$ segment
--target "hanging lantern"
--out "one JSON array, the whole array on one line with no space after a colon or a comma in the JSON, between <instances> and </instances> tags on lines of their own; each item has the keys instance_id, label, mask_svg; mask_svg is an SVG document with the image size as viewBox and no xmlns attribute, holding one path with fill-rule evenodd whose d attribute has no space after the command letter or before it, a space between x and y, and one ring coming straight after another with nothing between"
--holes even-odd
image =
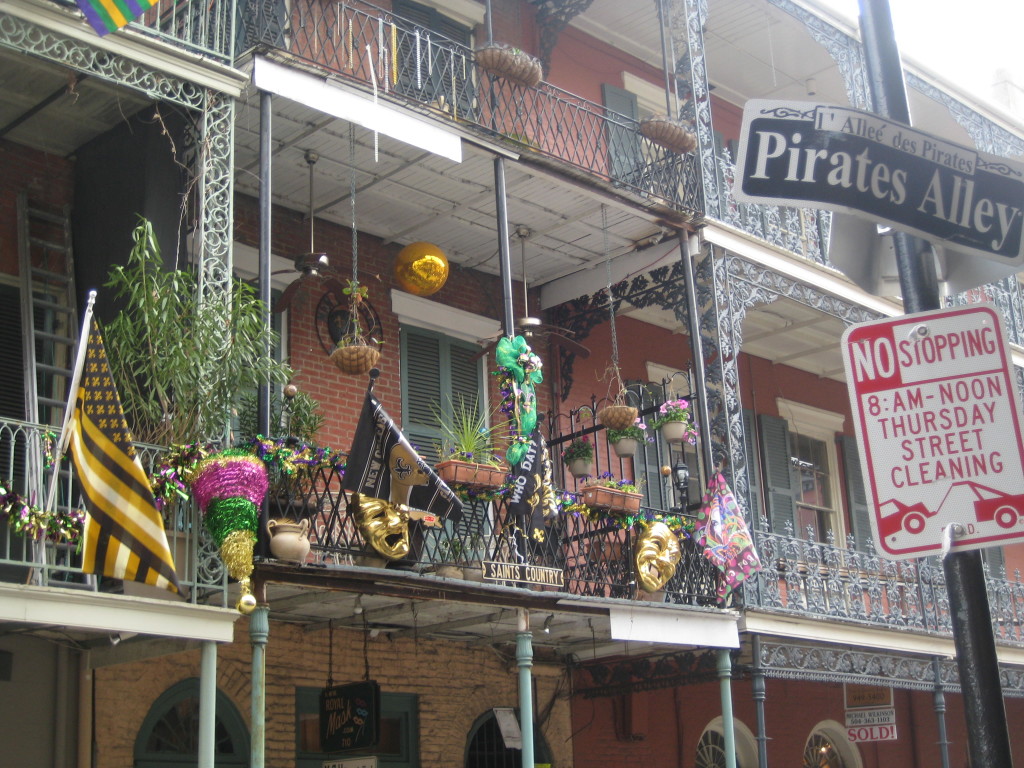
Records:
<instances>
[{"instance_id":1,"label":"hanging lantern","mask_svg":"<svg viewBox=\"0 0 1024 768\"><path fill-rule=\"evenodd\" d=\"M421 241L412 243L404 247L396 257L394 269L395 280L402 289L417 296L428 296L434 294L444 286L449 274L449 265L446 257L439 247L431 243Z\"/></svg>"}]
</instances>

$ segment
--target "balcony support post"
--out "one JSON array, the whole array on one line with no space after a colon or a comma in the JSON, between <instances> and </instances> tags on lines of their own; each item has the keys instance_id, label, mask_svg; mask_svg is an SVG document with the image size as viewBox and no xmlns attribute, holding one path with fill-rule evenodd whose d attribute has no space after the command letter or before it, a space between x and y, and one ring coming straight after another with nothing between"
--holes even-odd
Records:
<instances>
[{"instance_id":1,"label":"balcony support post","mask_svg":"<svg viewBox=\"0 0 1024 768\"><path fill-rule=\"evenodd\" d=\"M250 617L249 633L252 646L251 681L251 737L250 768L264 768L265 764L266 662L265 656L269 633L269 606L262 601L254 610ZM256 595L265 597L262 588L257 588Z\"/></svg>"},{"instance_id":2,"label":"balcony support post","mask_svg":"<svg viewBox=\"0 0 1024 768\"><path fill-rule=\"evenodd\" d=\"M506 336L512 338L515 334L515 325L513 315L513 303L511 265L505 172L503 157L497 156L494 161L497 229L499 242L500 270L503 292L503 329Z\"/></svg>"},{"instance_id":3,"label":"balcony support post","mask_svg":"<svg viewBox=\"0 0 1024 768\"><path fill-rule=\"evenodd\" d=\"M937 719L941 764L941 768L950 768L948 748L949 744L948 739L945 718L946 707L941 676L941 658L933 657L931 661L934 677L934 685L933 704Z\"/></svg>"},{"instance_id":4,"label":"balcony support post","mask_svg":"<svg viewBox=\"0 0 1024 768\"><path fill-rule=\"evenodd\" d=\"M703 465L705 483L710 481L714 468L711 441L711 428L708 405L707 376L700 325L701 316L698 306L695 271L689 244L689 233L681 231L678 236L681 257L685 272L685 288L688 329L695 380L692 384L697 398L695 412L701 445L701 460Z\"/></svg>"},{"instance_id":5,"label":"balcony support post","mask_svg":"<svg viewBox=\"0 0 1024 768\"><path fill-rule=\"evenodd\" d=\"M201 648L200 681L199 697L198 768L215 768L215 738L217 674L217 644L213 641L203 641Z\"/></svg>"},{"instance_id":6,"label":"balcony support post","mask_svg":"<svg viewBox=\"0 0 1024 768\"><path fill-rule=\"evenodd\" d=\"M729 648L719 648L717 652L717 665L720 682L720 690L725 756L725 768L736 768L734 721L731 692L731 656Z\"/></svg>"},{"instance_id":7,"label":"balcony support post","mask_svg":"<svg viewBox=\"0 0 1024 768\"><path fill-rule=\"evenodd\" d=\"M269 358L273 351L270 341L271 315L272 192L271 181L272 159L272 93L260 90L259 161L259 209L260 215L258 253L258 296L265 308L263 322L265 343L264 354ZM258 435L270 436L270 383L264 382L258 386L257 401L257 419ZM268 500L264 498L260 511L259 530L265 531L269 519ZM269 556L267 537L258 535L256 554L262 557Z\"/></svg>"},{"instance_id":8,"label":"balcony support post","mask_svg":"<svg viewBox=\"0 0 1024 768\"><path fill-rule=\"evenodd\" d=\"M765 710L766 692L766 682L764 670L761 664L761 636L755 633L752 638L752 652L753 662L752 683L755 706L757 729L757 742L758 768L768 768L767 753L767 743Z\"/></svg>"},{"instance_id":9,"label":"balcony support post","mask_svg":"<svg viewBox=\"0 0 1024 768\"><path fill-rule=\"evenodd\" d=\"M533 658L532 635L529 623L529 614L526 608L518 608L518 627L516 651L516 657L519 670L519 703L521 726L522 748L521 752L522 768L534 768L534 754L532 672Z\"/></svg>"}]
</instances>

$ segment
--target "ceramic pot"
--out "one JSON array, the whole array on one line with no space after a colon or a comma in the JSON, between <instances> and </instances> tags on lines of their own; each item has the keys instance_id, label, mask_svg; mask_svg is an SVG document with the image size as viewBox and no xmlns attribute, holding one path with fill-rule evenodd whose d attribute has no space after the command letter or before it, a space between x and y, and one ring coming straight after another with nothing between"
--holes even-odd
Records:
<instances>
[{"instance_id":1,"label":"ceramic pot","mask_svg":"<svg viewBox=\"0 0 1024 768\"><path fill-rule=\"evenodd\" d=\"M297 523L289 520L276 520L272 519L267 522L267 529L270 536L270 549L272 554L276 559L301 563L305 562L310 550L310 543L308 537L309 521L304 519Z\"/></svg>"},{"instance_id":2,"label":"ceramic pot","mask_svg":"<svg viewBox=\"0 0 1024 768\"><path fill-rule=\"evenodd\" d=\"M616 455L621 458L630 458L634 456L638 448L638 440L631 438L622 438L612 443L612 447Z\"/></svg>"},{"instance_id":3,"label":"ceramic pot","mask_svg":"<svg viewBox=\"0 0 1024 768\"><path fill-rule=\"evenodd\" d=\"M665 440L671 444L680 443L684 442L687 429L685 423L680 421L670 421L662 424L659 429Z\"/></svg>"},{"instance_id":4,"label":"ceramic pot","mask_svg":"<svg viewBox=\"0 0 1024 768\"><path fill-rule=\"evenodd\" d=\"M574 478L580 478L589 476L593 476L593 469L594 467L592 459L573 459L566 462L566 468Z\"/></svg>"}]
</instances>

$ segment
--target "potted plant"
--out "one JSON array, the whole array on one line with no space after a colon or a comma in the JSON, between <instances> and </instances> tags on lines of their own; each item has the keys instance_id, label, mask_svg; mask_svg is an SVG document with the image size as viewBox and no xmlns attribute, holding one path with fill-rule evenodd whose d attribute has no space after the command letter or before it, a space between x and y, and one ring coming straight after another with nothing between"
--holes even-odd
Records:
<instances>
[{"instance_id":1,"label":"potted plant","mask_svg":"<svg viewBox=\"0 0 1024 768\"><path fill-rule=\"evenodd\" d=\"M463 578L464 573L461 565L462 561L463 545L462 541L457 538L442 540L438 545L436 550L437 564L434 571L437 576L447 578Z\"/></svg>"},{"instance_id":2,"label":"potted plant","mask_svg":"<svg viewBox=\"0 0 1024 768\"><path fill-rule=\"evenodd\" d=\"M624 479L616 480L612 474L606 472L595 478L590 479L580 490L582 502L592 510L608 514L621 515L628 515L638 513L643 495L638 485L633 481Z\"/></svg>"},{"instance_id":3,"label":"potted plant","mask_svg":"<svg viewBox=\"0 0 1024 768\"><path fill-rule=\"evenodd\" d=\"M593 468L594 448L587 434L571 441L562 451L562 460L569 472L576 479L593 475Z\"/></svg>"},{"instance_id":4,"label":"potted plant","mask_svg":"<svg viewBox=\"0 0 1024 768\"><path fill-rule=\"evenodd\" d=\"M633 423L623 429L616 429L608 428L607 433L607 438L617 456L621 458L632 457L636 452L640 442L648 440L647 426L638 416Z\"/></svg>"},{"instance_id":5,"label":"potted plant","mask_svg":"<svg viewBox=\"0 0 1024 768\"><path fill-rule=\"evenodd\" d=\"M435 402L432 406L436 423L441 431L441 439L436 445L441 460L434 469L445 483L473 490L497 488L505 484L509 470L497 456L495 437L502 424L489 425L489 415L478 407L476 400L469 401L460 394L455 401L450 400L450 410L442 410Z\"/></svg>"},{"instance_id":6,"label":"potted plant","mask_svg":"<svg viewBox=\"0 0 1024 768\"><path fill-rule=\"evenodd\" d=\"M659 415L652 423L655 429L659 430L668 443L679 443L686 442L692 445L696 444L697 434L690 410L690 403L685 399L679 398L666 401L659 407Z\"/></svg>"},{"instance_id":7,"label":"potted plant","mask_svg":"<svg viewBox=\"0 0 1024 768\"><path fill-rule=\"evenodd\" d=\"M254 390L262 383L283 385L292 375L288 365L275 360L264 351L277 336L263 327L267 310L252 288L239 280L232 283L230 299L216 300L200 295L197 274L191 271L166 270L150 223L142 217L133 234L134 245L126 265L112 269L106 287L113 289L110 303L123 306L114 320L105 325L104 334L111 370L135 440L166 446L221 440L231 410L242 392Z\"/></svg>"},{"instance_id":8,"label":"potted plant","mask_svg":"<svg viewBox=\"0 0 1024 768\"><path fill-rule=\"evenodd\" d=\"M494 43L489 43L475 51L474 57L476 62L482 69L495 76L501 77L527 87L534 87L539 83L543 75L542 63L535 57L516 47Z\"/></svg>"},{"instance_id":9,"label":"potted plant","mask_svg":"<svg viewBox=\"0 0 1024 768\"><path fill-rule=\"evenodd\" d=\"M329 357L343 374L360 375L368 373L376 364L380 356L380 341L372 337L368 338L364 336L364 330L360 321L360 306L368 297L368 289L353 278L348 281L343 293L349 297L350 305L346 326L333 351Z\"/></svg>"}]
</instances>

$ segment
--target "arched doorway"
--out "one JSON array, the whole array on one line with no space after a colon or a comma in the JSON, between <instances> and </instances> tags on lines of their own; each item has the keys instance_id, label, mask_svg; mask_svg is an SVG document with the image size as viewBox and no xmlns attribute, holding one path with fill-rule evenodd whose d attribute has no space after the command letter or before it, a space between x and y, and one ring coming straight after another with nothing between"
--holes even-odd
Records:
<instances>
[{"instance_id":1,"label":"arched doorway","mask_svg":"<svg viewBox=\"0 0 1024 768\"><path fill-rule=\"evenodd\" d=\"M859 752L856 748L846 737L844 728L836 721L823 721L814 728L805 744L803 759L803 768L862 768Z\"/></svg>"},{"instance_id":2,"label":"arched doorway","mask_svg":"<svg viewBox=\"0 0 1024 768\"><path fill-rule=\"evenodd\" d=\"M163 693L153 704L139 731L133 753L135 768L196 768L198 761L199 706L199 678L189 678L176 684ZM244 722L233 702L218 689L216 696L215 747L216 765L220 768L248 766L250 749L248 733Z\"/></svg>"},{"instance_id":3,"label":"arched doorway","mask_svg":"<svg viewBox=\"0 0 1024 768\"><path fill-rule=\"evenodd\" d=\"M468 736L464 768L522 768L521 749L506 747L498 721L493 710L489 710L475 720ZM534 726L534 763L539 765L551 763L550 751L538 727ZM517 720L520 713L516 710Z\"/></svg>"}]
</instances>

